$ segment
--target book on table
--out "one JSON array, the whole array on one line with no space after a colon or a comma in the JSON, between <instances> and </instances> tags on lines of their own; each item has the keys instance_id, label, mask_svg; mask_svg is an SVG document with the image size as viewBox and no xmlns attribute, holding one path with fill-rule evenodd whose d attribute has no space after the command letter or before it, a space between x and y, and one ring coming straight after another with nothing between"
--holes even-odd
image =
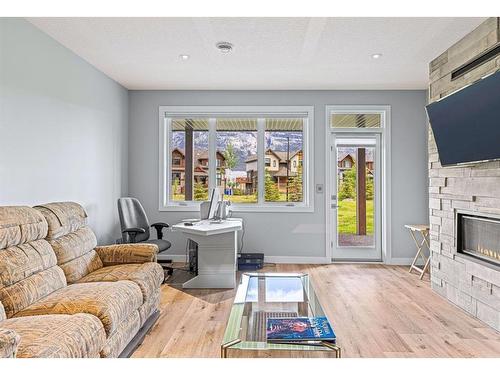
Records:
<instances>
[{"instance_id":1,"label":"book on table","mask_svg":"<svg viewBox=\"0 0 500 375\"><path fill-rule=\"evenodd\" d=\"M312 341L327 341L335 343L336 339L336 336L327 318L325 317L295 317L293 318L267 318L266 329L267 341L277 343Z\"/></svg>"}]
</instances>

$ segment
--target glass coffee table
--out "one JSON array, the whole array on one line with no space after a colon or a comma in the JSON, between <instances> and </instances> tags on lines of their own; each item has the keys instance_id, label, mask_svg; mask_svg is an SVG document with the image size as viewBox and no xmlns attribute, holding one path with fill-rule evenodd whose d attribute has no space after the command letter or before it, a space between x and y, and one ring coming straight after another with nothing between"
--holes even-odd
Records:
<instances>
[{"instance_id":1,"label":"glass coffee table","mask_svg":"<svg viewBox=\"0 0 500 375\"><path fill-rule=\"evenodd\" d=\"M308 317L325 317L326 315L317 297L308 275L303 273L244 273L241 278L227 325L221 348L221 357L226 358L230 357L257 358L276 357L280 358L293 357L328 357L341 358L341 349L335 343L323 341L309 341L298 343L270 343L266 341L266 318Z\"/></svg>"}]
</instances>

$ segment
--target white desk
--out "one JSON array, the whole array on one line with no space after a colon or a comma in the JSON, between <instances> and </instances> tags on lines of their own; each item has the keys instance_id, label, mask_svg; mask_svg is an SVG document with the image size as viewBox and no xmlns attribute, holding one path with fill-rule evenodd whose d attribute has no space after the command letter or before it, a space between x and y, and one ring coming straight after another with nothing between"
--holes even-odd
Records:
<instances>
[{"instance_id":1,"label":"white desk","mask_svg":"<svg viewBox=\"0 0 500 375\"><path fill-rule=\"evenodd\" d=\"M208 220L193 223L193 226L187 226L182 223L177 224L172 227L174 231L182 232L186 237L198 244L198 275L192 279L183 284L183 288L234 288L236 284L237 252L237 231L242 230L242 220L232 218L220 223L212 223Z\"/></svg>"}]
</instances>

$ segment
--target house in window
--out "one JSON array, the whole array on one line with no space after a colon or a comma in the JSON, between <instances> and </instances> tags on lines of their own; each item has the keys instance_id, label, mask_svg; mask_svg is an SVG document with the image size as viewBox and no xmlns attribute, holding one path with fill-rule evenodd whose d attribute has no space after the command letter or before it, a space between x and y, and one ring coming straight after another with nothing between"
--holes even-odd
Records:
<instances>
[{"instance_id":1,"label":"house in window","mask_svg":"<svg viewBox=\"0 0 500 375\"><path fill-rule=\"evenodd\" d=\"M344 152L339 155L337 164L338 174L341 181L343 178L344 172L356 166L356 154L354 153ZM373 176L373 164L374 166L373 158L373 154L370 152L366 152L366 167L370 176Z\"/></svg>"},{"instance_id":2,"label":"house in window","mask_svg":"<svg viewBox=\"0 0 500 375\"><path fill-rule=\"evenodd\" d=\"M177 191L173 192L175 194L184 194L185 186L185 169L186 167L184 150L179 148L174 148L172 151L172 165L171 169L172 177L172 185L177 187ZM194 154L193 178L194 183L201 183L208 188L209 162L208 151L201 151ZM222 152L217 151L216 155L217 157L217 186L222 186L224 182L225 170L225 158Z\"/></svg>"},{"instance_id":3,"label":"house in window","mask_svg":"<svg viewBox=\"0 0 500 375\"><path fill-rule=\"evenodd\" d=\"M266 169L272 177L274 181L278 186L280 192L286 192L287 183L290 179L297 176L298 169L302 164L303 155L302 150L292 151L288 153L285 151L275 151L267 148L265 155L265 165ZM257 188L257 155L250 155L246 160L247 181L246 184L246 193L251 194L255 192Z\"/></svg>"}]
</instances>

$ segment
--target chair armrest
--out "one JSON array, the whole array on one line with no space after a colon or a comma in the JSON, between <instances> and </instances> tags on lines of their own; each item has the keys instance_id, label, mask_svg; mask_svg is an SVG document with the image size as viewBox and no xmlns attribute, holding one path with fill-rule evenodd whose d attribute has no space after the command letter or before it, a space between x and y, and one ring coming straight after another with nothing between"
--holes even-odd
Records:
<instances>
[{"instance_id":1,"label":"chair armrest","mask_svg":"<svg viewBox=\"0 0 500 375\"><path fill-rule=\"evenodd\" d=\"M13 329L0 328L0 358L15 358L17 350L18 345L20 341L20 337Z\"/></svg>"},{"instance_id":2,"label":"chair armrest","mask_svg":"<svg viewBox=\"0 0 500 375\"><path fill-rule=\"evenodd\" d=\"M95 247L95 249L104 266L132 263L137 263L156 262L157 258L157 254L159 250L157 245L144 243L135 243L131 244L121 244L102 246Z\"/></svg>"},{"instance_id":3,"label":"chair armrest","mask_svg":"<svg viewBox=\"0 0 500 375\"><path fill-rule=\"evenodd\" d=\"M163 228L168 228L171 226L167 223L160 222L156 223L151 224L151 227L154 227L157 233L157 237L158 239L162 239L163 237Z\"/></svg>"},{"instance_id":4,"label":"chair armrest","mask_svg":"<svg viewBox=\"0 0 500 375\"><path fill-rule=\"evenodd\" d=\"M137 235L141 233L141 234L146 232L145 229L141 228L127 228L123 230L122 233L127 234L129 235L131 244L136 242L135 239Z\"/></svg>"}]
</instances>

